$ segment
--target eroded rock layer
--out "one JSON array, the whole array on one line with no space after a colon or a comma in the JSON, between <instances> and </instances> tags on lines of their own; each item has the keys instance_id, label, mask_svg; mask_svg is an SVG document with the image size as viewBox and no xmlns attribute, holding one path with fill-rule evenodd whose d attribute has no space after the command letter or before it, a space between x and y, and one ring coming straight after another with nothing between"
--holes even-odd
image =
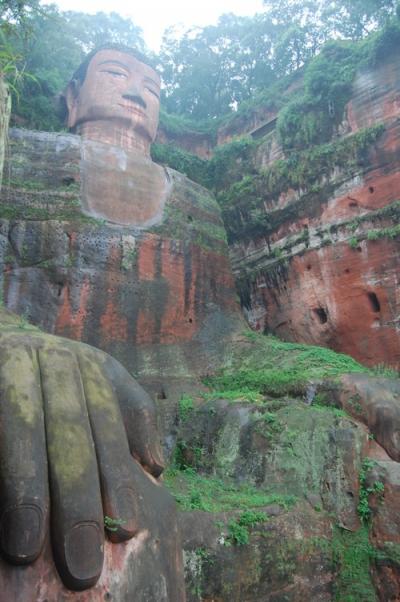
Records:
<instances>
[{"instance_id":1,"label":"eroded rock layer","mask_svg":"<svg viewBox=\"0 0 400 602\"><path fill-rule=\"evenodd\" d=\"M397 367L400 362L399 238L398 221L400 206L400 62L396 55L373 68L361 73L354 80L352 97L346 108L346 116L331 144L317 147L303 159L301 183L292 186L290 173L297 167L285 164L289 174L286 185L270 190L259 188L259 199L254 206L246 206L245 198L236 211L227 212L227 221L230 232L232 261L244 308L251 326L258 330L272 332L288 340L324 345L349 354L367 364L386 363ZM276 160L283 157L273 132L258 148L259 166L279 170ZM312 177L307 181L307 168Z\"/></svg>"},{"instance_id":2,"label":"eroded rock layer","mask_svg":"<svg viewBox=\"0 0 400 602\"><path fill-rule=\"evenodd\" d=\"M85 215L81 208L81 140L73 135L36 133L13 130L10 135L10 145L2 192L0 244L3 273L3 294L5 305L47 331L85 342L105 350L121 361L159 398L169 397L168 389L174 381L206 372L223 358L226 340L241 322L228 256L225 233L216 203L207 191L170 169L166 174L171 189L159 224L146 228L123 227Z\"/></svg>"}]
</instances>

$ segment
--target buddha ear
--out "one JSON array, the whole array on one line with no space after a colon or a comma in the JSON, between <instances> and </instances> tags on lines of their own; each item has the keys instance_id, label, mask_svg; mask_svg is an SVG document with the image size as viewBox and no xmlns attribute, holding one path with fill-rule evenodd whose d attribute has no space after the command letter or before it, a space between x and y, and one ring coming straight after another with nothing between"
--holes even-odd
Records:
<instances>
[{"instance_id":1,"label":"buddha ear","mask_svg":"<svg viewBox=\"0 0 400 602\"><path fill-rule=\"evenodd\" d=\"M64 93L64 98L68 113L67 121L67 125L69 129L73 129L76 125L76 121L78 104L80 88L80 82L76 79L72 79L69 83Z\"/></svg>"}]
</instances>

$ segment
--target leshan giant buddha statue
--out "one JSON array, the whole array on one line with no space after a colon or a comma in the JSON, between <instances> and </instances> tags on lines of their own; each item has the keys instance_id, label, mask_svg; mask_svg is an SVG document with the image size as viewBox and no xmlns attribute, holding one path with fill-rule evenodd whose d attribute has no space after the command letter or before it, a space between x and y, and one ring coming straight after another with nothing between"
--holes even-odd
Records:
<instances>
[{"instance_id":1,"label":"leshan giant buddha statue","mask_svg":"<svg viewBox=\"0 0 400 602\"><path fill-rule=\"evenodd\" d=\"M81 343L45 334L2 309L0 333L0 546L4 560L0 561L0 588L5 599L26 602L50 600L129 600L179 602L184 600L181 555L173 502L157 480L164 467L158 439L154 402L117 361L101 351ZM111 149L125 149L135 154L135 164L144 163L138 175L149 194L147 203L129 203L127 190L122 190L115 205L106 205L107 182L97 190L98 172L92 162L85 182L85 209L113 223L147 224L158 220L168 183L163 169L151 165L152 175L147 174L149 146L157 128L159 80L152 68L127 51L104 49L91 56L78 72L87 75L82 80L74 79L66 92L71 122L82 134ZM52 560L66 588L73 590L92 588L89 594L68 592L61 584ZM94 150L94 159L104 160L103 147ZM111 542L120 543L116 547L105 540L104 522ZM135 189L131 194L134 201L138 199ZM122 161L116 150L115 161Z\"/></svg>"}]
</instances>

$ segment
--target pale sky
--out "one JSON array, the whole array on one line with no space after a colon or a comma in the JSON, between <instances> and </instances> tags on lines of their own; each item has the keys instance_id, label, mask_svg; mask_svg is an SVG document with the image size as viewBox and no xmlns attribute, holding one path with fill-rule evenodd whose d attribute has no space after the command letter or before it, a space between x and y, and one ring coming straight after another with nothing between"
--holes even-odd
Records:
<instances>
[{"instance_id":1,"label":"pale sky","mask_svg":"<svg viewBox=\"0 0 400 602\"><path fill-rule=\"evenodd\" d=\"M263 5L261 0L144 0L128 3L123 0L51 0L62 10L71 10L88 13L105 12L117 12L123 16L130 17L132 21L143 29L143 36L148 47L158 52L163 32L168 26L181 24L186 28L193 26L202 26L215 24L219 16L225 13L233 13L239 15L253 15L257 12L262 12ZM51 3L47 0L43 3Z\"/></svg>"}]
</instances>

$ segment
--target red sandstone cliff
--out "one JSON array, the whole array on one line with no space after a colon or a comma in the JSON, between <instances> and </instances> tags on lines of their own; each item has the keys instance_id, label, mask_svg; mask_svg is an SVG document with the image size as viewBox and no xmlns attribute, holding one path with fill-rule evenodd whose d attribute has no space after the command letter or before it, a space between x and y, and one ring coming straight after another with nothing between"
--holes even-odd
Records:
<instances>
[{"instance_id":1,"label":"red sandstone cliff","mask_svg":"<svg viewBox=\"0 0 400 602\"><path fill-rule=\"evenodd\" d=\"M84 216L81 210L81 142L78 136L12 130L0 208L1 240L0 255L3 266L3 297L5 305L47 331L91 344L108 352L121 361L155 397L163 399L163 409L172 423L175 419L176 391L184 381L210 371L221 361L233 331L243 326L229 260L225 233L217 204L208 191L169 169L171 189L160 224L145 229L120 226Z\"/></svg>"},{"instance_id":2,"label":"red sandstone cliff","mask_svg":"<svg viewBox=\"0 0 400 602\"><path fill-rule=\"evenodd\" d=\"M248 321L253 328L275 333L284 339L328 346L368 364L383 363L400 366L400 325L399 266L400 252L398 222L400 211L400 63L399 55L393 55L373 69L360 73L354 81L351 101L346 105L345 119L338 130L350 144L356 133L368 127L383 123L385 129L351 165L332 165L329 175L325 174L311 186L279 191L273 198L266 197L258 212L269 227L252 226L253 215L241 206L242 214L236 214L242 221L232 238L231 257ZM264 167L271 166L282 154L273 135L259 148L258 163Z\"/></svg>"}]
</instances>

